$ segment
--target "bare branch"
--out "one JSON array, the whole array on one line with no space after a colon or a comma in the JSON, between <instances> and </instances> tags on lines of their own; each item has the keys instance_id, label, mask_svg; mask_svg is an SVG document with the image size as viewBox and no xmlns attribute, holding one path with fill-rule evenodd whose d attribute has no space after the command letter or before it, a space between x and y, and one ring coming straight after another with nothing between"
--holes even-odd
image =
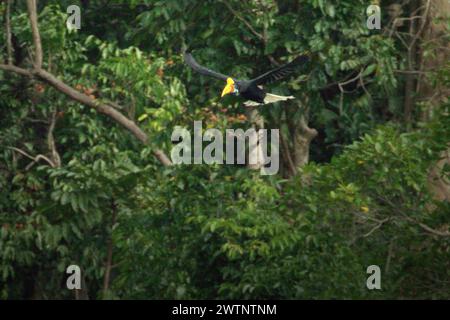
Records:
<instances>
[{"instance_id":1,"label":"bare branch","mask_svg":"<svg viewBox=\"0 0 450 320\"><path fill-rule=\"evenodd\" d=\"M147 134L133 122L118 111L112 107L97 100L92 99L86 95L79 92L43 69L40 69L33 72L18 67L0 64L0 69L17 73L26 76L32 77L34 76L43 81L49 84L57 90L71 98L73 100L94 108L98 111L108 116L127 129L140 141L145 144L149 143ZM165 153L161 150L154 150L152 154L165 166L169 166L173 164Z\"/></svg>"},{"instance_id":2,"label":"bare branch","mask_svg":"<svg viewBox=\"0 0 450 320\"><path fill-rule=\"evenodd\" d=\"M389 218L387 218L382 220L381 220L376 226L371 229L368 233L364 234L364 237L368 237L370 235L375 231L381 227L382 225L388 221L389 221Z\"/></svg>"},{"instance_id":3,"label":"bare branch","mask_svg":"<svg viewBox=\"0 0 450 320\"><path fill-rule=\"evenodd\" d=\"M11 65L0 64L0 70L2 70L16 73L24 76L31 77L32 77L32 73L29 71L25 69L21 68Z\"/></svg>"},{"instance_id":4,"label":"bare branch","mask_svg":"<svg viewBox=\"0 0 450 320\"><path fill-rule=\"evenodd\" d=\"M427 19L430 8L430 6L431 0L427 0L427 1L424 14L422 16L422 22L417 33L415 35L410 44L410 47L412 47L419 38L424 30L425 27L428 19Z\"/></svg>"},{"instance_id":5,"label":"bare branch","mask_svg":"<svg viewBox=\"0 0 450 320\"><path fill-rule=\"evenodd\" d=\"M342 94L343 93L349 93L353 91L346 91L344 88L344 86L357 80L360 79L361 82L362 80L362 75L363 69L360 70L360 71L355 77L343 82L339 82L337 83L339 88Z\"/></svg>"},{"instance_id":6,"label":"bare branch","mask_svg":"<svg viewBox=\"0 0 450 320\"><path fill-rule=\"evenodd\" d=\"M422 74L426 74L432 71L426 71L410 70L394 70L395 73L404 74L414 74L418 75Z\"/></svg>"},{"instance_id":7,"label":"bare branch","mask_svg":"<svg viewBox=\"0 0 450 320\"><path fill-rule=\"evenodd\" d=\"M43 54L41 40L38 26L37 17L37 11L36 0L27 0L27 6L29 15L29 19L31 26L33 41L35 49L34 56L35 57L34 62L34 68L38 70L42 69Z\"/></svg>"},{"instance_id":8,"label":"bare branch","mask_svg":"<svg viewBox=\"0 0 450 320\"><path fill-rule=\"evenodd\" d=\"M450 232L448 231L440 231L432 228L427 225L412 218L407 214L401 210L399 210L398 206L397 206L385 197L379 197L381 196L377 197L382 201L390 206L400 213L401 216L406 220L419 226L426 231L432 234L439 236L446 237L450 237Z\"/></svg>"},{"instance_id":9,"label":"bare branch","mask_svg":"<svg viewBox=\"0 0 450 320\"><path fill-rule=\"evenodd\" d=\"M56 123L56 118L57 110L55 110L52 114L50 125L48 130L47 139L48 148L49 148L52 158L52 162L54 163L56 167L60 167L61 165L61 159L56 147L56 145L53 133Z\"/></svg>"},{"instance_id":10,"label":"bare branch","mask_svg":"<svg viewBox=\"0 0 450 320\"><path fill-rule=\"evenodd\" d=\"M6 4L5 21L6 36L7 56L7 61L8 65L12 65L13 63L13 50L12 43L11 26L10 19L11 1L13 0L7 0Z\"/></svg>"},{"instance_id":11,"label":"bare branch","mask_svg":"<svg viewBox=\"0 0 450 320\"><path fill-rule=\"evenodd\" d=\"M405 219L416 224L426 231L432 234L443 237L450 237L450 232L448 231L440 231L432 228L427 225L409 217L405 215L404 214Z\"/></svg>"},{"instance_id":12,"label":"bare branch","mask_svg":"<svg viewBox=\"0 0 450 320\"><path fill-rule=\"evenodd\" d=\"M128 130L140 141L145 144L149 143L147 134L132 121L117 110L112 107L97 100L92 99L86 95L81 93L69 86L46 71L41 69L35 72L36 76L48 83L56 89L74 100L91 107L113 119ZM169 158L160 150L155 150L153 153L163 165L167 166L172 164Z\"/></svg>"},{"instance_id":13,"label":"bare branch","mask_svg":"<svg viewBox=\"0 0 450 320\"><path fill-rule=\"evenodd\" d=\"M24 69L11 65L0 64L0 70L12 72L29 77L34 77L49 84L57 90L71 98L73 100L93 108L111 118L131 132L138 140L147 145L149 141L147 134L132 121L115 109L109 105L101 102L79 92L54 76L54 75L42 69L42 49L40 36L38 26L37 17L36 0L27 0L27 4L35 49L34 70L32 71ZM165 166L173 165L171 161L165 153L161 150L154 150L152 154Z\"/></svg>"},{"instance_id":14,"label":"bare branch","mask_svg":"<svg viewBox=\"0 0 450 320\"><path fill-rule=\"evenodd\" d=\"M46 157L42 155L37 155L39 156L34 157L30 155L24 151L18 148L14 147L7 147L10 149L20 153L21 154L30 159L34 161L33 162L27 166L27 171L33 165L42 159L49 163L51 167L55 168L56 167L54 163L49 159Z\"/></svg>"}]
</instances>

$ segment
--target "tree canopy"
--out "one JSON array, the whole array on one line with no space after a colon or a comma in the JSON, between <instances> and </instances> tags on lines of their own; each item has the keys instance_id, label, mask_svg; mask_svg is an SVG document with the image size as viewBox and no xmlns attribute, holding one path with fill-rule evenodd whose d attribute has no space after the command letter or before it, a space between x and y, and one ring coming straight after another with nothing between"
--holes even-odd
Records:
<instances>
[{"instance_id":1,"label":"tree canopy","mask_svg":"<svg viewBox=\"0 0 450 320\"><path fill-rule=\"evenodd\" d=\"M450 3L444 0L375 1L271 0L194 0L91 1L7 0L0 2L0 161L0 298L7 299L347 299L450 298L450 97L449 28ZM193 122L201 120L205 128L280 129L280 172L266 177L249 165L172 164L172 133L177 126L193 129ZM269 85L270 92L296 99L249 109L233 96L219 97L224 84L197 74L183 62L183 52L188 50L205 66L222 73L250 79L308 52L311 60L288 80ZM82 290L67 290L67 266L78 265L82 271ZM382 290L367 289L367 268L373 264L381 268ZM381 6L381 30L367 27L367 6ZM81 29L67 28L68 7L75 4L81 8Z\"/></svg>"}]
</instances>

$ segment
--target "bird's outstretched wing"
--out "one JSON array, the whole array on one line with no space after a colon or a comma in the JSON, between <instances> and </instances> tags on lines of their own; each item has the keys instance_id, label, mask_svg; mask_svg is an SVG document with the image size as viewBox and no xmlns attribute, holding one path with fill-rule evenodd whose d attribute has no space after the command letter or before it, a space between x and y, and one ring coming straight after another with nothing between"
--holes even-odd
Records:
<instances>
[{"instance_id":1,"label":"bird's outstretched wing","mask_svg":"<svg viewBox=\"0 0 450 320\"><path fill-rule=\"evenodd\" d=\"M285 77L294 72L296 66L306 63L309 59L309 55L301 55L289 63L286 64L265 73L251 80L250 81L258 85L268 84L279 80Z\"/></svg>"},{"instance_id":2,"label":"bird's outstretched wing","mask_svg":"<svg viewBox=\"0 0 450 320\"><path fill-rule=\"evenodd\" d=\"M226 81L229 76L221 74L198 64L190 53L184 53L184 59L186 63L187 64L195 71L201 74L219 79L224 80Z\"/></svg>"}]
</instances>

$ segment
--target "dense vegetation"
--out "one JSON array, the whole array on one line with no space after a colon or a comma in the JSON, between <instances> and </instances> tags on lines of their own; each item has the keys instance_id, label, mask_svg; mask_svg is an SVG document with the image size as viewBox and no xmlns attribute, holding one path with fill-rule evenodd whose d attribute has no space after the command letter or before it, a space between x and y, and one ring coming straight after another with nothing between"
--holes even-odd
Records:
<instances>
[{"instance_id":1,"label":"dense vegetation","mask_svg":"<svg viewBox=\"0 0 450 320\"><path fill-rule=\"evenodd\" d=\"M98 299L253 298L300 299L319 298L450 298L450 155L449 82L450 78L448 1L382 1L382 30L368 30L366 8L377 1L352 0L334 1L311 0L193 1L189 0L97 1L38 0L37 18L43 53L42 68L59 79L52 79L39 70L39 55L28 13L34 0L0 2L0 28L4 41L0 45L0 298L7 299L75 298L74 292L66 289L66 267L74 263L82 268L83 288L75 297ZM279 175L265 176L242 165L169 165L160 154L170 155L172 130L177 126L191 128L195 119L210 128L281 128L281 166ZM295 95L296 100L249 110L233 97L219 99L222 83L197 75L183 64L181 49L189 48L204 65L228 74L251 77L309 50L313 59L298 75L270 87L272 92ZM81 8L81 30L68 30L66 7L76 2ZM368 290L366 268L371 265L381 266L382 290ZM131 120L131 126L117 118L117 112Z\"/></svg>"}]
</instances>

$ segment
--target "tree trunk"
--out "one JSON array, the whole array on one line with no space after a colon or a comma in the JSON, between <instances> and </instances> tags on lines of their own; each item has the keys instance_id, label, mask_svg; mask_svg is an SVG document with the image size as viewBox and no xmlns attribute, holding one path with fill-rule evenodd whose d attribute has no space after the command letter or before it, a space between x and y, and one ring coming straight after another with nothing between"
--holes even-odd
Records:
<instances>
[{"instance_id":1,"label":"tree trunk","mask_svg":"<svg viewBox=\"0 0 450 320\"><path fill-rule=\"evenodd\" d=\"M430 7L425 29L421 36L421 62L420 71L422 71L417 86L417 91L421 101L426 102L421 113L421 121L429 121L434 110L442 105L450 95L450 89L440 81L433 83L432 78L441 70L445 67L450 58L450 44L445 37L449 33L447 22L450 16L450 2L447 0L431 0ZM450 181L441 175L445 164L450 164L450 144L449 148L441 154L441 159L429 169L428 180L428 186L435 199L439 201L450 201ZM431 46L433 55L424 56L424 46ZM422 6L427 6L427 0L422 0Z\"/></svg>"},{"instance_id":2,"label":"tree trunk","mask_svg":"<svg viewBox=\"0 0 450 320\"><path fill-rule=\"evenodd\" d=\"M257 149L256 151L258 156L258 160L256 164L248 163L247 167L253 170L257 170L263 167L264 165L264 159L260 159L262 158L259 156L263 154L262 150L262 146L260 142L261 138L261 136L258 132L259 129L264 129L264 119L259 112L257 108L258 107L247 107L246 114L247 118L251 124L253 129L255 129L258 135L258 143L256 147Z\"/></svg>"}]
</instances>

